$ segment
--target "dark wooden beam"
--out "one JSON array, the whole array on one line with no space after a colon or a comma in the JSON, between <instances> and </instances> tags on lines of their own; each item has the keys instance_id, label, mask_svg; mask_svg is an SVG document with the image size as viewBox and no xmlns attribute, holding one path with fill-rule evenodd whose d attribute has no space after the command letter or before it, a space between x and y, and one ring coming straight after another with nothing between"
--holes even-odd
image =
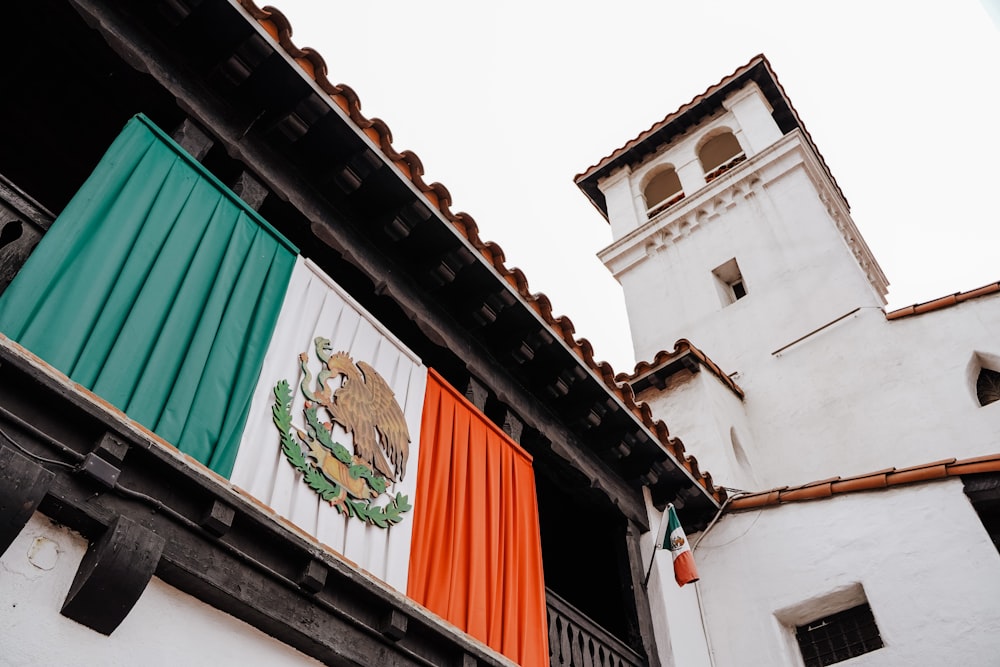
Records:
<instances>
[{"instance_id":1,"label":"dark wooden beam","mask_svg":"<svg viewBox=\"0 0 1000 667\"><path fill-rule=\"evenodd\" d=\"M259 210L268 194L267 188L258 180L248 172L243 170L232 185L231 188L235 194L241 198L248 206L254 210Z\"/></svg>"},{"instance_id":2,"label":"dark wooden beam","mask_svg":"<svg viewBox=\"0 0 1000 667\"><path fill-rule=\"evenodd\" d=\"M0 174L0 293L2 293L13 279L54 219L53 215Z\"/></svg>"},{"instance_id":3,"label":"dark wooden beam","mask_svg":"<svg viewBox=\"0 0 1000 667\"><path fill-rule=\"evenodd\" d=\"M395 609L390 609L383 617L379 628L382 634L393 641L397 641L401 639L406 635L408 623L408 619L406 615Z\"/></svg>"},{"instance_id":4,"label":"dark wooden beam","mask_svg":"<svg viewBox=\"0 0 1000 667\"><path fill-rule=\"evenodd\" d=\"M512 412L508 410L505 413L502 429L511 439L520 444L524 425L522 421Z\"/></svg>"},{"instance_id":5,"label":"dark wooden beam","mask_svg":"<svg viewBox=\"0 0 1000 667\"><path fill-rule=\"evenodd\" d=\"M55 476L40 465L6 446L0 446L0 556L4 553L24 527L44 497Z\"/></svg>"},{"instance_id":6,"label":"dark wooden beam","mask_svg":"<svg viewBox=\"0 0 1000 667\"><path fill-rule=\"evenodd\" d=\"M485 412L486 404L489 394L488 388L473 378L469 378L468 384L465 393L465 397L481 412Z\"/></svg>"},{"instance_id":7,"label":"dark wooden beam","mask_svg":"<svg viewBox=\"0 0 1000 667\"><path fill-rule=\"evenodd\" d=\"M646 562L644 563L640 548L640 536L643 531L634 522L628 522L625 531L626 560L624 578L628 590L622 592L635 603L636 617L632 630L636 633L646 655L648 667L660 667L660 661L654 634L654 628L645 579ZM669 632L662 635L669 637Z\"/></svg>"},{"instance_id":8,"label":"dark wooden beam","mask_svg":"<svg viewBox=\"0 0 1000 667\"><path fill-rule=\"evenodd\" d=\"M227 533L232 527L233 521L235 517L235 509L231 506L217 499L212 501L209 508L203 516L199 524L202 528L215 537L221 537Z\"/></svg>"},{"instance_id":9,"label":"dark wooden beam","mask_svg":"<svg viewBox=\"0 0 1000 667\"><path fill-rule=\"evenodd\" d=\"M110 635L126 617L138 600L156 569L165 544L165 539L124 516L119 515L98 541L92 542L82 560L61 611L63 615L106 635Z\"/></svg>"},{"instance_id":10,"label":"dark wooden beam","mask_svg":"<svg viewBox=\"0 0 1000 667\"><path fill-rule=\"evenodd\" d=\"M298 584L304 590L310 593L317 593L322 590L326 583L328 571L325 565L320 560L310 559L298 577Z\"/></svg>"},{"instance_id":11,"label":"dark wooden beam","mask_svg":"<svg viewBox=\"0 0 1000 667\"><path fill-rule=\"evenodd\" d=\"M171 134L171 137L196 160L200 162L208 153L214 143L209 135L196 124L189 119L185 119Z\"/></svg>"}]
</instances>

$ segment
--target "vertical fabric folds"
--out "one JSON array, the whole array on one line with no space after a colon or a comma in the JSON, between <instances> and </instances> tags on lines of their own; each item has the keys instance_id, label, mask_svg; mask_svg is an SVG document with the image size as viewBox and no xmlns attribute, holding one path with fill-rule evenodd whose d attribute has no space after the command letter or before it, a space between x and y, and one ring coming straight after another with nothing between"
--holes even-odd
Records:
<instances>
[{"instance_id":1,"label":"vertical fabric folds","mask_svg":"<svg viewBox=\"0 0 1000 667\"><path fill-rule=\"evenodd\" d=\"M201 462L226 476L230 473L255 384L295 260L296 249L144 117L132 118L0 299L0 328L5 334Z\"/></svg>"},{"instance_id":2,"label":"vertical fabric folds","mask_svg":"<svg viewBox=\"0 0 1000 667\"><path fill-rule=\"evenodd\" d=\"M429 372L425 396L411 554L408 596L521 665L548 665L548 642L538 514L531 457L433 372Z\"/></svg>"}]
</instances>

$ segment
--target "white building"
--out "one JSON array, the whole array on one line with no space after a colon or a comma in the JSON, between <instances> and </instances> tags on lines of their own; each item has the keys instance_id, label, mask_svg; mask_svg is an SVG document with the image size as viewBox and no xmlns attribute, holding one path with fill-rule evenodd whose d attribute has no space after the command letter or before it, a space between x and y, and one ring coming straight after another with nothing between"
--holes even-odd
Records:
<instances>
[{"instance_id":1,"label":"white building","mask_svg":"<svg viewBox=\"0 0 1000 667\"><path fill-rule=\"evenodd\" d=\"M886 314L887 281L851 218L849 205L763 55L757 57L577 177L577 183L610 223L614 242L599 255L624 288L636 357L645 360L626 381L712 474L716 484L756 493L735 497L709 532L691 536L702 582L678 591L665 554L649 583L663 665L826 665L865 653L850 665L1000 665L1000 555L995 544L1000 467L998 382L1000 365L1000 283ZM878 629L862 644L852 629L867 603Z\"/></svg>"},{"instance_id":2,"label":"white building","mask_svg":"<svg viewBox=\"0 0 1000 667\"><path fill-rule=\"evenodd\" d=\"M581 188L610 222L615 242L601 256L625 288L639 366L619 376L552 306L452 202L445 185L424 182L420 158L395 148L387 124L364 116L354 90L331 82L321 55L295 45L287 18L250 0L39 0L15 5L0 57L13 64L4 88L20 101L0 111L0 665L228 665L670 667L830 664L811 645L840 644L835 659L864 650L854 665L1000 665L1000 448L994 442L1000 414L1000 284L887 314L883 310L887 282L850 218L847 202L764 58L759 56L577 178ZM669 502L692 538L702 582L678 589L653 537ZM359 372L372 393L365 414L381 413L382 465L350 435L375 428L344 413ZM408 426L409 461L391 409L392 397ZM862 645L844 623L865 625Z\"/></svg>"}]
</instances>

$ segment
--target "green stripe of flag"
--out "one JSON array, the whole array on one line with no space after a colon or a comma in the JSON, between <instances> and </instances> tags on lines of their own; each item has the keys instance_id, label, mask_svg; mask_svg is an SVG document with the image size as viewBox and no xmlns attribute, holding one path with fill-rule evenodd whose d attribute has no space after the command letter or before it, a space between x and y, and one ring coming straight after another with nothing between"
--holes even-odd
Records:
<instances>
[{"instance_id":1,"label":"green stripe of flag","mask_svg":"<svg viewBox=\"0 0 1000 667\"><path fill-rule=\"evenodd\" d=\"M250 400L295 260L296 248L143 116L132 118L0 299L0 331L181 449L226 477L231 471Z\"/></svg>"}]
</instances>

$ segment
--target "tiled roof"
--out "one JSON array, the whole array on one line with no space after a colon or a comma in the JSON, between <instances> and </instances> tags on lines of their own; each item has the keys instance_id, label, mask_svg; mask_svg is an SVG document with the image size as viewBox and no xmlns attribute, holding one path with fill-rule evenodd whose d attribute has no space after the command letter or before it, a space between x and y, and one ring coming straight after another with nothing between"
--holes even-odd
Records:
<instances>
[{"instance_id":1,"label":"tiled roof","mask_svg":"<svg viewBox=\"0 0 1000 667\"><path fill-rule=\"evenodd\" d=\"M675 120L695 107L730 81L747 71L759 62L767 60L763 54L757 54L746 64L741 66L712 85L673 112L669 113L665 118L655 122L648 128L597 162L576 175L575 179L579 180L586 177L616 158L622 155L640 143L655 132Z\"/></svg>"},{"instance_id":2,"label":"tiled roof","mask_svg":"<svg viewBox=\"0 0 1000 667\"><path fill-rule=\"evenodd\" d=\"M972 299L1000 292L1000 282L996 282L965 292L959 292L927 302L915 304L886 313L887 320L893 320L947 308Z\"/></svg>"},{"instance_id":3,"label":"tiled roof","mask_svg":"<svg viewBox=\"0 0 1000 667\"><path fill-rule=\"evenodd\" d=\"M574 181L579 185L610 164L641 144L664 128L690 112L738 78L751 72L755 67L762 66L775 85L783 102L787 106L796 126L800 129L843 199L847 203L846 198L829 169L824 158L817 148L812 138L791 102L768 60L763 54L758 54L715 84L711 85L693 99L637 135L622 146L575 176ZM607 217L606 211L602 211L603 216Z\"/></svg>"},{"instance_id":4,"label":"tiled roof","mask_svg":"<svg viewBox=\"0 0 1000 667\"><path fill-rule=\"evenodd\" d=\"M730 512L762 508L793 502L822 499L841 494L882 489L890 487L936 480L975 473L1000 472L1000 453L985 456L961 460L953 458L901 469L891 468L847 478L836 477L809 483L794 487L783 487L739 497L731 501L727 508Z\"/></svg>"},{"instance_id":5,"label":"tiled roof","mask_svg":"<svg viewBox=\"0 0 1000 667\"><path fill-rule=\"evenodd\" d=\"M614 378L617 382L630 384L652 372L669 364L684 355L688 354L692 356L738 396L742 399L746 396L743 391L734 380L703 352L685 339L680 339L675 342L673 351L662 350L656 353L652 361L642 361L636 364L632 374L620 373Z\"/></svg>"},{"instance_id":6,"label":"tiled roof","mask_svg":"<svg viewBox=\"0 0 1000 667\"><path fill-rule=\"evenodd\" d=\"M719 503L725 500L727 491L714 485L710 474L701 471L695 457L686 454L682 440L670 436L667 426L660 420L654 420L648 406L636 402L630 386L616 382L614 369L607 361L595 361L592 345L586 338L575 338L575 327L567 316L553 316L551 301L544 293L531 293L526 276L519 268L507 268L503 250L498 244L480 239L477 225L472 216L464 212L454 213L451 209L451 195L441 183L427 184L423 179L423 164L414 152L406 150L400 152L393 146L391 131L385 122L377 118L369 119L362 114L359 97L349 86L332 83L327 77L327 66L322 56L313 49L297 47L291 40L292 28L286 17L274 7L259 8L252 0L239 0L239 4L261 25L300 67L380 149L385 156L401 171L439 212L482 256L520 296L562 339L583 363L592 370L621 401L657 438L674 457Z\"/></svg>"}]
</instances>

